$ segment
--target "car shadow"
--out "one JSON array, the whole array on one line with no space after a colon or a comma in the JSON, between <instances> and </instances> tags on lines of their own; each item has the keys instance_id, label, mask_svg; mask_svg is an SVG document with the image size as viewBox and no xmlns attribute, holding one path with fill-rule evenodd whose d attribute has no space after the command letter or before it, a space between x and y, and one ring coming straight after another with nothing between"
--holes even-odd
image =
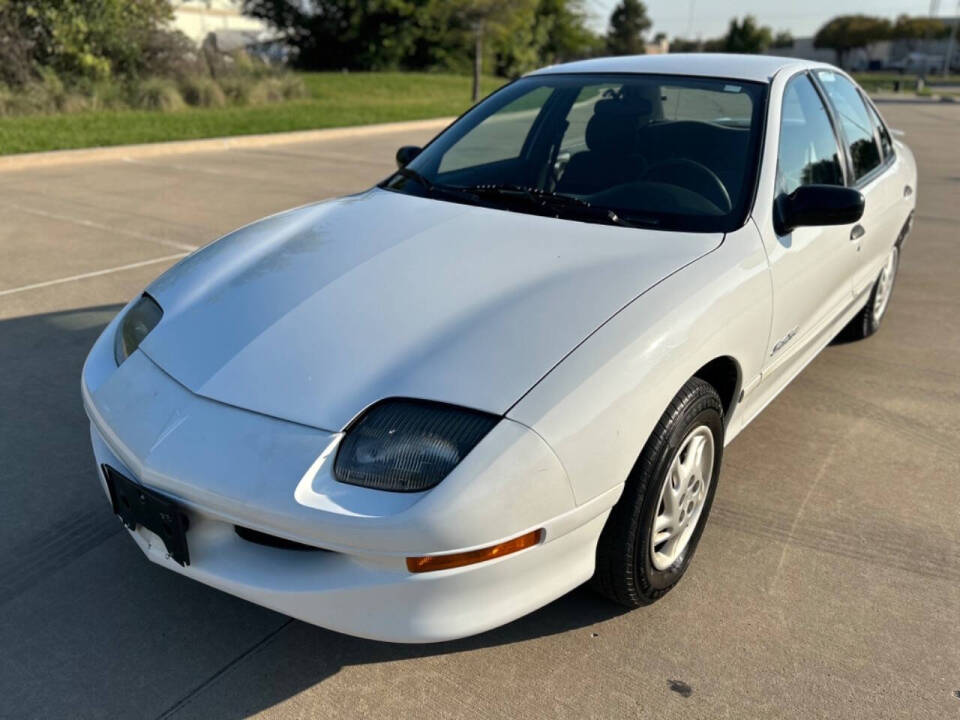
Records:
<instances>
[{"instance_id":1,"label":"car shadow","mask_svg":"<svg viewBox=\"0 0 960 720\"><path fill-rule=\"evenodd\" d=\"M0 545L0 640L15 672L0 674L0 693L13 702L12 711L18 716L145 714L143 700L126 696L121 689L143 685L146 677L156 678L153 713L161 716L244 717L273 706L325 680L345 666L449 654L514 643L596 625L617 617L625 611L582 587L534 613L498 629L459 641L426 645L399 645L358 639L294 621L153 566L122 535L96 479L86 419L79 392L79 378L86 352L121 305L102 306L0 320ZM63 657L71 666L68 684L63 679ZM390 613L390 597L383 597L383 612ZM110 634L122 626L123 642Z\"/></svg>"},{"instance_id":2,"label":"car shadow","mask_svg":"<svg viewBox=\"0 0 960 720\"><path fill-rule=\"evenodd\" d=\"M293 620L287 620L244 653L237 662L223 668L180 698L163 712L160 717L227 719L251 717L320 684L346 667L436 657L504 646L571 631L583 630L586 642L603 632L602 624L627 611L601 598L584 585L540 610L504 626L473 637L448 642L417 645L402 645L355 638ZM389 598L384 598L384 612L389 612Z\"/></svg>"}]
</instances>

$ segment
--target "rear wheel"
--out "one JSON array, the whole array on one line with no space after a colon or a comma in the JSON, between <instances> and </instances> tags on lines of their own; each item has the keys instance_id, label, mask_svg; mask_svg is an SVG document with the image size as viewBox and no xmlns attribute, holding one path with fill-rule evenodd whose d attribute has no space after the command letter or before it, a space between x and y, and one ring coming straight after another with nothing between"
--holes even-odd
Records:
<instances>
[{"instance_id":1,"label":"rear wheel","mask_svg":"<svg viewBox=\"0 0 960 720\"><path fill-rule=\"evenodd\" d=\"M628 479L622 496L611 512L598 544L594 587L610 599L630 608L651 603L663 596L680 580L693 557L709 513L716 487L723 447L723 411L720 399L714 388L703 380L692 378L678 393L654 429Z\"/></svg>"},{"instance_id":2,"label":"rear wheel","mask_svg":"<svg viewBox=\"0 0 960 720\"><path fill-rule=\"evenodd\" d=\"M842 340L858 340L868 337L877 331L888 308L899 264L899 248L894 245L871 291L867 302L864 307L850 322L840 334Z\"/></svg>"}]
</instances>

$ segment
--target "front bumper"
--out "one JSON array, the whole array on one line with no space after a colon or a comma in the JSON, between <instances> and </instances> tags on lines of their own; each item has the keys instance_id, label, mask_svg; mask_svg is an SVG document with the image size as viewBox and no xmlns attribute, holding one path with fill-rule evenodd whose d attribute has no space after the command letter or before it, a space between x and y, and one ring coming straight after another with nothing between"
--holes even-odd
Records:
<instances>
[{"instance_id":1,"label":"front bumper","mask_svg":"<svg viewBox=\"0 0 960 720\"><path fill-rule=\"evenodd\" d=\"M538 435L521 424L504 419L438 487L423 493L386 493L338 483L332 476L332 457L342 434L298 425L218 403L189 392L138 350L117 369L110 350L111 325L91 352L84 369L82 390L98 466L106 464L177 501L188 513L190 564L183 568L168 557L162 541L143 526L130 533L150 560L217 588L300 619L349 634L399 642L430 642L475 634L513 620L557 598L591 576L597 539L619 490L577 507L561 463ZM546 532L540 545L498 559L450 570L411 575L405 567L406 556L465 551L494 544L539 528ZM263 546L237 536L236 525L326 550L307 552Z\"/></svg>"}]
</instances>

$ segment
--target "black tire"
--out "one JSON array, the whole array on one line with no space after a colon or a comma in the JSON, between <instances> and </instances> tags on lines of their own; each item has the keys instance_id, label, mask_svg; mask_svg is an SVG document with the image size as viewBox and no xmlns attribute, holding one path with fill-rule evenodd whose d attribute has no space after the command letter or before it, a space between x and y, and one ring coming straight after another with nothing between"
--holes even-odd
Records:
<instances>
[{"instance_id":1,"label":"black tire","mask_svg":"<svg viewBox=\"0 0 960 720\"><path fill-rule=\"evenodd\" d=\"M612 601L631 608L649 604L659 599L677 584L690 564L707 520L715 492L721 464L724 432L722 403L715 389L700 378L691 378L673 399L651 434L627 480L623 494L611 512L598 543L593 587ZM661 493L668 471L684 440L701 425L709 428L713 442L712 472L701 512L685 549L672 565L660 571L653 565L651 539L654 519L661 506Z\"/></svg>"},{"instance_id":2,"label":"black tire","mask_svg":"<svg viewBox=\"0 0 960 720\"><path fill-rule=\"evenodd\" d=\"M879 328L888 307L893 291L899 265L899 246L894 246L891 251L893 256L892 267L892 275L889 279L889 283L886 289L887 296L881 313L874 312L878 294L881 290L881 283L885 277L883 270L875 281L865 305L840 333L838 339L845 343L864 339L876 333Z\"/></svg>"}]
</instances>

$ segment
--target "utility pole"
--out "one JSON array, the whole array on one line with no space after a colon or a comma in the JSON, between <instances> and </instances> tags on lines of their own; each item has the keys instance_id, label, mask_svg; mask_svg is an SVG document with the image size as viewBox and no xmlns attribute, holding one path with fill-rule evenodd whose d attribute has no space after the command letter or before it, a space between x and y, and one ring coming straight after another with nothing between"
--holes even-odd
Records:
<instances>
[{"instance_id":1,"label":"utility pole","mask_svg":"<svg viewBox=\"0 0 960 720\"><path fill-rule=\"evenodd\" d=\"M953 20L952 26L945 53L943 69L943 75L946 76L950 74L951 61L957 36L958 28L960 24L960 0L958 0L957 5L956 14Z\"/></svg>"}]
</instances>

